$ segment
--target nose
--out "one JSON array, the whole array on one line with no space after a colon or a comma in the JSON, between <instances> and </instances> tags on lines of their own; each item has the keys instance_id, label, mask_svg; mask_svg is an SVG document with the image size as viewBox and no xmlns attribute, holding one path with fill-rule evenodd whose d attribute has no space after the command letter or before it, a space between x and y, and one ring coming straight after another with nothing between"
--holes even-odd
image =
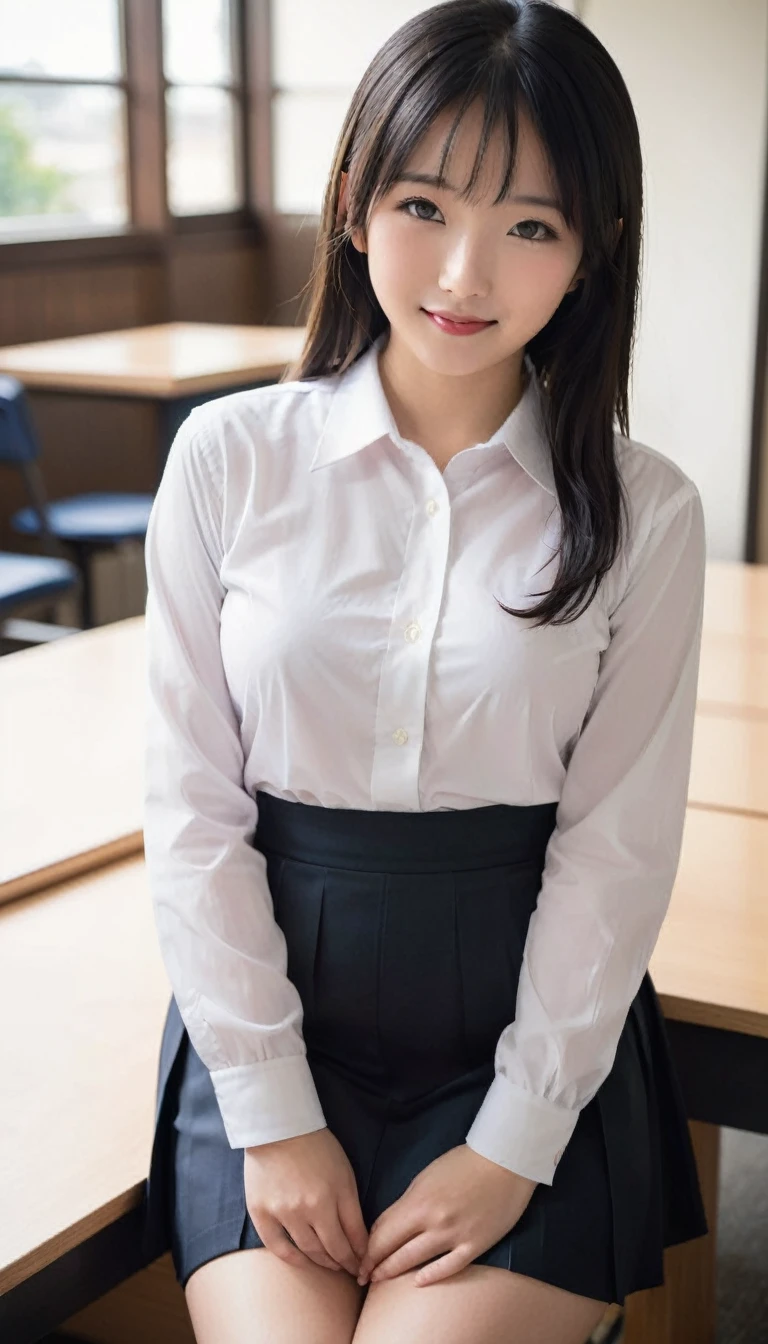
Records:
<instances>
[{"instance_id":1,"label":"nose","mask_svg":"<svg viewBox=\"0 0 768 1344\"><path fill-rule=\"evenodd\" d=\"M490 291L489 263L487 258L488 250L480 237L473 238L465 232L447 239L440 272L439 282L442 289L463 300L475 297L486 298Z\"/></svg>"}]
</instances>

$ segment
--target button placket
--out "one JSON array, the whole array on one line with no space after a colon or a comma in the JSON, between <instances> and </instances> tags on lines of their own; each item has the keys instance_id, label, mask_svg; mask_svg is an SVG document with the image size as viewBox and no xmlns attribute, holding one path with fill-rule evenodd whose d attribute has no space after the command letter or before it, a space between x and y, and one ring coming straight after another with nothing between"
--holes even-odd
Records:
<instances>
[{"instance_id":1,"label":"button placket","mask_svg":"<svg viewBox=\"0 0 768 1344\"><path fill-rule=\"evenodd\" d=\"M423 737L430 656L443 596L449 548L450 511L432 496L415 507L406 544L401 578L393 610L388 646L382 663L371 788L374 806L419 809L418 775ZM423 484L424 472L419 472L416 487Z\"/></svg>"}]
</instances>

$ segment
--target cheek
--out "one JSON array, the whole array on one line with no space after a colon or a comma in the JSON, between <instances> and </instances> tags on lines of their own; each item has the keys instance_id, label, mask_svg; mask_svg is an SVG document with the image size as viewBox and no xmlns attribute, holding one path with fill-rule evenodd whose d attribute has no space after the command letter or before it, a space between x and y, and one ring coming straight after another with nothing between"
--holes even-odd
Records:
<instances>
[{"instance_id":1,"label":"cheek","mask_svg":"<svg viewBox=\"0 0 768 1344\"><path fill-rule=\"evenodd\" d=\"M561 254L542 254L527 259L522 257L506 271L505 280L511 310L520 313L524 312L541 326L546 323L558 307L572 279L577 263Z\"/></svg>"},{"instance_id":2,"label":"cheek","mask_svg":"<svg viewBox=\"0 0 768 1344\"><path fill-rule=\"evenodd\" d=\"M395 217L379 222L373 220L368 233L368 266L371 283L379 300L390 297L396 301L399 296L410 299L421 292L436 263L433 244L427 236L427 230L411 230Z\"/></svg>"}]
</instances>

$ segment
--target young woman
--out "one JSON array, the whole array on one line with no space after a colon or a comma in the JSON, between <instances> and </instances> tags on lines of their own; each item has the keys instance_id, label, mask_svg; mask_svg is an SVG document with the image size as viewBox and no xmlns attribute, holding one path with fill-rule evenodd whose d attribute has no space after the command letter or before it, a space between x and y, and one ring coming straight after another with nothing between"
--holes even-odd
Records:
<instances>
[{"instance_id":1,"label":"young woman","mask_svg":"<svg viewBox=\"0 0 768 1344\"><path fill-rule=\"evenodd\" d=\"M698 489L670 458L628 437L628 390L641 242L642 168L636 121L621 74L594 35L568 12L537 0L450 0L405 23L374 57L351 101L327 184L303 355L282 383L217 399L191 413L172 446L147 533L148 733L145 846L160 948L173 990L162 1046L147 1216L147 1255L170 1248L200 1344L427 1344L583 1344L612 1302L663 1281L663 1248L708 1231L681 1094L648 965L673 889L686 810L702 620L706 536Z\"/></svg>"}]
</instances>

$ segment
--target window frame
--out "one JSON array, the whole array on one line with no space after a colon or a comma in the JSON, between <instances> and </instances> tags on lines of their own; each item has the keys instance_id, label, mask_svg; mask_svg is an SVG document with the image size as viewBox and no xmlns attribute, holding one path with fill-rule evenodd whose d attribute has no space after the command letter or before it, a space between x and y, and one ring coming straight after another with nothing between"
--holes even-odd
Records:
<instances>
[{"instance_id":1,"label":"window frame","mask_svg":"<svg viewBox=\"0 0 768 1344\"><path fill-rule=\"evenodd\" d=\"M205 214L173 215L169 209L167 188L165 90L178 85L164 76L162 41L162 0L118 0L123 74L112 78L35 77L28 82L122 88L125 98L125 145L129 220L124 228L0 242L0 269L132 256L161 256L183 240L212 233L219 240L262 242L267 238L266 222L272 217L269 29L269 0L231 0L235 58L234 81L228 86L235 99L239 145L239 176L244 204L233 210ZM1 82L23 82L24 77L0 76Z\"/></svg>"}]
</instances>

